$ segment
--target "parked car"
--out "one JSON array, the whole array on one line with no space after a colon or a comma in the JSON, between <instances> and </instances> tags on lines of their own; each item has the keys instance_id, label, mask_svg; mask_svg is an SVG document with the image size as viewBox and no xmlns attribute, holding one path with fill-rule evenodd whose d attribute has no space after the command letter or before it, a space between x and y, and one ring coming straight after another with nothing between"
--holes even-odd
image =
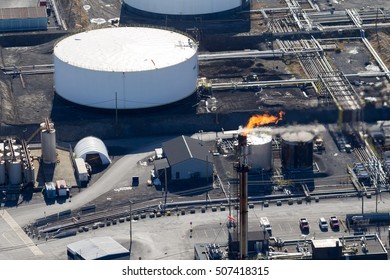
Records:
<instances>
[{"instance_id":1,"label":"parked car","mask_svg":"<svg viewBox=\"0 0 390 280\"><path fill-rule=\"evenodd\" d=\"M299 223L299 224L301 231L309 231L309 223L307 219L305 218L300 218Z\"/></svg>"},{"instance_id":2,"label":"parked car","mask_svg":"<svg viewBox=\"0 0 390 280\"><path fill-rule=\"evenodd\" d=\"M330 227L334 230L339 230L340 225L339 220L336 216L331 216L329 220Z\"/></svg>"},{"instance_id":3,"label":"parked car","mask_svg":"<svg viewBox=\"0 0 390 280\"><path fill-rule=\"evenodd\" d=\"M319 220L319 226L321 230L326 231L328 230L328 224L327 220L323 217L322 216Z\"/></svg>"}]
</instances>

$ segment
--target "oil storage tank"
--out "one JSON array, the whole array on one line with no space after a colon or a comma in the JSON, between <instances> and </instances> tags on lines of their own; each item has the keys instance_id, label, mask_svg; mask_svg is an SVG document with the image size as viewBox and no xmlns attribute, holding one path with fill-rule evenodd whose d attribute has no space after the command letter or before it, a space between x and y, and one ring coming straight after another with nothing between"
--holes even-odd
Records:
<instances>
[{"instance_id":1,"label":"oil storage tank","mask_svg":"<svg viewBox=\"0 0 390 280\"><path fill-rule=\"evenodd\" d=\"M265 134L249 134L247 139L248 143L248 162L252 170L261 170L268 171L272 169L272 136Z\"/></svg>"},{"instance_id":2,"label":"oil storage tank","mask_svg":"<svg viewBox=\"0 0 390 280\"><path fill-rule=\"evenodd\" d=\"M288 132L281 135L282 142L281 145L281 157L282 169L285 171L308 171L312 170L313 166L313 144L314 134L304 131L300 131L298 132Z\"/></svg>"},{"instance_id":3,"label":"oil storage tank","mask_svg":"<svg viewBox=\"0 0 390 280\"><path fill-rule=\"evenodd\" d=\"M163 0L124 0L124 4L126 9L142 15L155 17L158 16L181 16L187 17L191 16L214 15L218 15L229 14L229 13L240 9L247 6L250 0Z\"/></svg>"},{"instance_id":4,"label":"oil storage tank","mask_svg":"<svg viewBox=\"0 0 390 280\"><path fill-rule=\"evenodd\" d=\"M121 27L100 29L81 33L67 37L54 46L54 65L55 69L54 78L56 93L65 99L72 102L86 106L109 109L131 109L155 107L179 101L191 95L196 91L198 72L198 47L194 39L184 34L165 29L146 27Z\"/></svg>"}]
</instances>

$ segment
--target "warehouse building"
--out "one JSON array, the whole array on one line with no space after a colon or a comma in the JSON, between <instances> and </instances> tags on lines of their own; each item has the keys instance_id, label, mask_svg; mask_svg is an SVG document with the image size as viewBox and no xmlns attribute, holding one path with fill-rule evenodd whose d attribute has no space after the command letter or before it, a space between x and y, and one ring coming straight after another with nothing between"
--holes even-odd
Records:
<instances>
[{"instance_id":1,"label":"warehouse building","mask_svg":"<svg viewBox=\"0 0 390 280\"><path fill-rule=\"evenodd\" d=\"M204 179L212 177L213 171L213 160L208 148L200 140L185 136L181 136L163 143L162 145L164 157L167 161L162 162L162 158L155 163L155 174L161 177L167 171L168 180Z\"/></svg>"},{"instance_id":2,"label":"warehouse building","mask_svg":"<svg viewBox=\"0 0 390 280\"><path fill-rule=\"evenodd\" d=\"M48 23L46 7L18 7L14 8L4 8L0 9L0 32L9 32L30 31L47 30L48 27Z\"/></svg>"},{"instance_id":3,"label":"warehouse building","mask_svg":"<svg viewBox=\"0 0 390 280\"><path fill-rule=\"evenodd\" d=\"M130 256L129 250L125 248L111 237L96 237L94 238L87 239L72 243L67 246L67 255L69 260L129 260Z\"/></svg>"}]
</instances>

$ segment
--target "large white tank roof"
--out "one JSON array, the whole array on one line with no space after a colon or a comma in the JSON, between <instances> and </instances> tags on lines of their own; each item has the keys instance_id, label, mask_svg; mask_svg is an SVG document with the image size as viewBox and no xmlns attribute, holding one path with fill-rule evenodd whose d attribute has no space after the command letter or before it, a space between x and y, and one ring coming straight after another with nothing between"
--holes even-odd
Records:
<instances>
[{"instance_id":1,"label":"large white tank roof","mask_svg":"<svg viewBox=\"0 0 390 280\"><path fill-rule=\"evenodd\" d=\"M198 64L197 45L191 37L170 30L145 27L122 27L101 29L73 35L62 40L54 47L54 81L56 93L65 99L82 105L99 108L114 109L134 109L154 107L172 103L184 99L196 91L198 72Z\"/></svg>"},{"instance_id":2,"label":"large white tank roof","mask_svg":"<svg viewBox=\"0 0 390 280\"><path fill-rule=\"evenodd\" d=\"M122 28L109 28L80 33L66 38L59 42L54 49L54 53L57 58L71 65L87 69L93 70L115 72L126 72L145 71L164 68L180 63L192 57L197 51L197 46L193 40L182 34L168 30L143 27L124 27Z\"/></svg>"}]
</instances>

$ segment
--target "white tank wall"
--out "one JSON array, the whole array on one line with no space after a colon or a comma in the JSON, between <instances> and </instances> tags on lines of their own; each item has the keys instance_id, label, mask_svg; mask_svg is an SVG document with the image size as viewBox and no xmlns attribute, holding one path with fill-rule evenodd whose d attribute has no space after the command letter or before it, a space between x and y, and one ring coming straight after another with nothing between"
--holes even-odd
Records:
<instances>
[{"instance_id":1,"label":"white tank wall","mask_svg":"<svg viewBox=\"0 0 390 280\"><path fill-rule=\"evenodd\" d=\"M142 11L159 14L174 15L201 15L206 14L217 13L239 8L243 2L240 0L124 0L124 3L131 7Z\"/></svg>"},{"instance_id":2,"label":"white tank wall","mask_svg":"<svg viewBox=\"0 0 390 280\"><path fill-rule=\"evenodd\" d=\"M262 170L263 169L267 171L272 169L272 137L268 135L262 135L256 136L248 135L248 162L252 169Z\"/></svg>"},{"instance_id":3,"label":"white tank wall","mask_svg":"<svg viewBox=\"0 0 390 280\"><path fill-rule=\"evenodd\" d=\"M133 72L107 72L90 70L70 65L56 57L54 58L55 72L54 76L55 82L55 89L58 94L65 99L82 105L98 108L116 109L115 96L115 91L117 94L117 109L129 109L153 107L168 104L185 98L195 92L198 73L198 66L197 53L189 59L176 65L164 68L147 71Z\"/></svg>"},{"instance_id":4,"label":"white tank wall","mask_svg":"<svg viewBox=\"0 0 390 280\"><path fill-rule=\"evenodd\" d=\"M19 160L11 161L11 160L7 162L8 168L7 167L8 170L9 184L13 185L17 185L22 183L22 161L18 159Z\"/></svg>"}]
</instances>

